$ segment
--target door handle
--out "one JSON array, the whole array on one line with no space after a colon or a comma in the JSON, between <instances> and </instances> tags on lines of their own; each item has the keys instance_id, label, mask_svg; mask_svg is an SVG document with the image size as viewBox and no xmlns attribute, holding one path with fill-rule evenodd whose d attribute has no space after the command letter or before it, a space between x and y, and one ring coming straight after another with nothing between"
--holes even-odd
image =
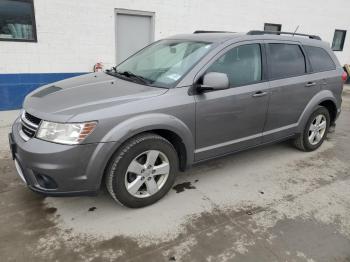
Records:
<instances>
[{"instance_id":1,"label":"door handle","mask_svg":"<svg viewBox=\"0 0 350 262\"><path fill-rule=\"evenodd\" d=\"M311 87L316 85L316 82L309 82L304 86L307 87Z\"/></svg>"},{"instance_id":2,"label":"door handle","mask_svg":"<svg viewBox=\"0 0 350 262\"><path fill-rule=\"evenodd\" d=\"M258 91L251 96L253 97L261 97L267 95L267 92L259 91Z\"/></svg>"}]
</instances>

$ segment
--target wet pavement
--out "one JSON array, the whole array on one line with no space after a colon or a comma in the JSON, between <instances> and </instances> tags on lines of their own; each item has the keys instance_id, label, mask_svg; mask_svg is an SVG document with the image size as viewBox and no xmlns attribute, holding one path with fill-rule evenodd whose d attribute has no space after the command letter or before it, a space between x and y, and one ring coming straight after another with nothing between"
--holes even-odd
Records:
<instances>
[{"instance_id":1,"label":"wet pavement","mask_svg":"<svg viewBox=\"0 0 350 262\"><path fill-rule=\"evenodd\" d=\"M288 141L247 151L220 159L207 162L179 175L173 189L158 203L142 209L130 209L117 205L104 190L96 197L53 198L40 196L28 190L17 176L7 148L7 133L11 122L19 112L0 112L0 261L207 261L350 261L350 87L344 91L342 114L337 122L336 132L330 135L319 150L309 153L300 152L292 147Z\"/></svg>"}]
</instances>

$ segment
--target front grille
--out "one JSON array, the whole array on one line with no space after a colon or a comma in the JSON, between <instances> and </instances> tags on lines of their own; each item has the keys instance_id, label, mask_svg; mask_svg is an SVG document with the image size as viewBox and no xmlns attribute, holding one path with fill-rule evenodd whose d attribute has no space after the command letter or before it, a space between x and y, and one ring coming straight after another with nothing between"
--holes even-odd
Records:
<instances>
[{"instance_id":1,"label":"front grille","mask_svg":"<svg viewBox=\"0 0 350 262\"><path fill-rule=\"evenodd\" d=\"M28 128L24 125L22 123L22 131L29 137L34 137L36 131L33 130Z\"/></svg>"},{"instance_id":2,"label":"front grille","mask_svg":"<svg viewBox=\"0 0 350 262\"><path fill-rule=\"evenodd\" d=\"M39 125L41 121L42 120L26 112L25 113L25 118L31 122L37 125Z\"/></svg>"},{"instance_id":3,"label":"front grille","mask_svg":"<svg viewBox=\"0 0 350 262\"><path fill-rule=\"evenodd\" d=\"M21 125L20 136L26 141L27 141L31 138L34 137L37 130L41 121L42 120L26 112L23 112L21 116Z\"/></svg>"}]
</instances>

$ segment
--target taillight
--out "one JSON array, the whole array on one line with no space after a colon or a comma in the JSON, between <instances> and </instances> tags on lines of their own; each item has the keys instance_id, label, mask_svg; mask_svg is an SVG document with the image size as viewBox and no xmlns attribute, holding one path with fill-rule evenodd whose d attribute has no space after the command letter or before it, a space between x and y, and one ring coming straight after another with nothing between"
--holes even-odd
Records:
<instances>
[{"instance_id":1,"label":"taillight","mask_svg":"<svg viewBox=\"0 0 350 262\"><path fill-rule=\"evenodd\" d=\"M348 76L346 72L344 71L343 70L342 76L342 80L345 82L347 80Z\"/></svg>"}]
</instances>

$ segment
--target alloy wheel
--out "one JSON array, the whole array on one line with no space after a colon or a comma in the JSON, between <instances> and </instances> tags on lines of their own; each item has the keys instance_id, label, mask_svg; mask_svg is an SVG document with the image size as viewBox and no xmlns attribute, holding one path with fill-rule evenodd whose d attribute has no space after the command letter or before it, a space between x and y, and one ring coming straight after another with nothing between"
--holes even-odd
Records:
<instances>
[{"instance_id":1,"label":"alloy wheel","mask_svg":"<svg viewBox=\"0 0 350 262\"><path fill-rule=\"evenodd\" d=\"M308 137L309 142L311 145L315 145L319 143L322 139L325 134L325 133L327 126L327 122L326 117L322 114L320 114L316 116L311 123L309 128Z\"/></svg>"},{"instance_id":2,"label":"alloy wheel","mask_svg":"<svg viewBox=\"0 0 350 262\"><path fill-rule=\"evenodd\" d=\"M137 156L133 159L129 165L125 175L125 185L128 192L133 196L139 198L145 198L151 196L155 194L163 187L167 180L169 175L170 169L170 164L168 159L166 155L160 151L156 150L150 150L142 153Z\"/></svg>"}]
</instances>

